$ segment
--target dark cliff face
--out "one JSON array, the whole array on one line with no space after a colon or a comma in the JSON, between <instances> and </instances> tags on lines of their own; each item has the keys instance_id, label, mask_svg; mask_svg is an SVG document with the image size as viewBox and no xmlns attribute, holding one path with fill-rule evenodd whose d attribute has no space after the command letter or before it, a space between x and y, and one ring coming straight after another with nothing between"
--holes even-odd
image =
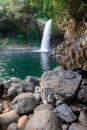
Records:
<instances>
[{"instance_id":1,"label":"dark cliff face","mask_svg":"<svg viewBox=\"0 0 87 130\"><path fill-rule=\"evenodd\" d=\"M50 44L51 48L53 48L61 44L64 40L64 32L60 31L56 31L58 32L53 32L51 35Z\"/></svg>"}]
</instances>

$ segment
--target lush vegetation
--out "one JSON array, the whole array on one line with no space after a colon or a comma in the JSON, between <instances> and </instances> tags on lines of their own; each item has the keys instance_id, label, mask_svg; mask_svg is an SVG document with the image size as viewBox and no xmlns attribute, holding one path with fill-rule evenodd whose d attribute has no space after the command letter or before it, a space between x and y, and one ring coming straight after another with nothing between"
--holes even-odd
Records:
<instances>
[{"instance_id":1,"label":"lush vegetation","mask_svg":"<svg viewBox=\"0 0 87 130\"><path fill-rule=\"evenodd\" d=\"M87 1L85 0L36 0L38 1L32 0L0 0L0 37L7 37L11 39L17 39L18 41L31 42L35 40L36 41L40 40L42 29L44 22L45 21L50 18L52 18L54 22L57 27L64 30L67 27L74 28L74 29L72 30L77 31L80 25L84 27L85 26L81 25L85 23L82 21L87 19ZM70 20L72 21L73 19L74 26L72 27L70 26ZM69 24L67 24L68 22ZM83 29L84 31L84 28Z\"/></svg>"}]
</instances>

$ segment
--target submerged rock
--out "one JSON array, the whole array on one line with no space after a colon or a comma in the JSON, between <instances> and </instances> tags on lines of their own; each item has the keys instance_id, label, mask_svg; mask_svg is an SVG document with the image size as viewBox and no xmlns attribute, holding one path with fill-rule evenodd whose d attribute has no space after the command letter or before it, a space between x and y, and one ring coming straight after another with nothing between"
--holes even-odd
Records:
<instances>
[{"instance_id":1,"label":"submerged rock","mask_svg":"<svg viewBox=\"0 0 87 130\"><path fill-rule=\"evenodd\" d=\"M33 94L31 93L23 93L17 96L16 97L13 101L13 106L14 110L20 114L28 114L32 112L33 112L33 111L37 104L37 102Z\"/></svg>"},{"instance_id":2,"label":"submerged rock","mask_svg":"<svg viewBox=\"0 0 87 130\"><path fill-rule=\"evenodd\" d=\"M39 111L34 114L28 121L26 124L25 129L26 130L62 130L61 125L61 124L60 120L56 117L54 113L51 112L53 111L47 110L41 110L43 111Z\"/></svg>"}]
</instances>

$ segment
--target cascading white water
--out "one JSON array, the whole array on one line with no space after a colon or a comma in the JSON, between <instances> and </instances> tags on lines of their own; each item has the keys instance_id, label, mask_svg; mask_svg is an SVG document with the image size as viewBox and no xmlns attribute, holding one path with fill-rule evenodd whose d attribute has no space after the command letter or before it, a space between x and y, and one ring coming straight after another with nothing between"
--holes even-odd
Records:
<instances>
[{"instance_id":1,"label":"cascading white water","mask_svg":"<svg viewBox=\"0 0 87 130\"><path fill-rule=\"evenodd\" d=\"M51 32L52 20L53 19L51 19L47 21L45 25L45 27L43 33L41 45L41 47L40 51L44 52L45 51L49 51L49 45Z\"/></svg>"}]
</instances>

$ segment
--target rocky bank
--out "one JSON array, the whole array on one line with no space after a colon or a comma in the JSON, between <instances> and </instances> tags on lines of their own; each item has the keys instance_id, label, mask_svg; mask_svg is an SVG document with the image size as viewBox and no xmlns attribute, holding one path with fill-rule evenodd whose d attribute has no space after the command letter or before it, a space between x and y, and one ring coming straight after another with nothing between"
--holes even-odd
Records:
<instances>
[{"instance_id":1,"label":"rocky bank","mask_svg":"<svg viewBox=\"0 0 87 130\"><path fill-rule=\"evenodd\" d=\"M8 81L0 81L0 130L87 130L87 77L84 78L83 75L82 75L77 72L70 70L64 70L63 68L59 66L51 71L48 71L42 74L41 78L37 78L32 76L27 76L24 81L20 79L15 77L10 78Z\"/></svg>"}]
</instances>

